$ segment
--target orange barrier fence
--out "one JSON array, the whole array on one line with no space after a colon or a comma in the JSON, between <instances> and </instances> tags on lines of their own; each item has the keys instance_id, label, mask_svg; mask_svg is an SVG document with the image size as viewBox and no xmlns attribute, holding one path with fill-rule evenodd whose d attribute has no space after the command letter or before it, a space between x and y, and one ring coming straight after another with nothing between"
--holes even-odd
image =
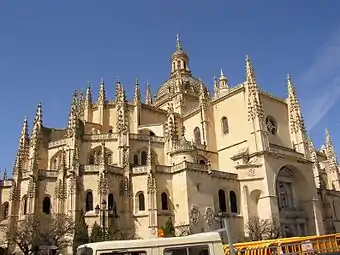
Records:
<instances>
[{"instance_id":1,"label":"orange barrier fence","mask_svg":"<svg viewBox=\"0 0 340 255\"><path fill-rule=\"evenodd\" d=\"M306 255L319 253L332 252L340 252L340 234L330 234L332 235L313 236L297 237L258 241L239 243L234 244L235 255L274 255L287 254L294 255L292 254ZM225 255L230 255L229 245L224 245L224 251Z\"/></svg>"}]
</instances>

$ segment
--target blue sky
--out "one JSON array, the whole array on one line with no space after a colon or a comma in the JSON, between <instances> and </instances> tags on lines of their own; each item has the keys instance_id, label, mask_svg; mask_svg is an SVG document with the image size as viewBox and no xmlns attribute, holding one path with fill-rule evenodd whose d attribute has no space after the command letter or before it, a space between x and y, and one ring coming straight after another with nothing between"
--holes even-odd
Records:
<instances>
[{"instance_id":1,"label":"blue sky","mask_svg":"<svg viewBox=\"0 0 340 255\"><path fill-rule=\"evenodd\" d=\"M88 80L92 81L95 99L101 76L105 79L108 97L113 97L115 80L119 75L131 98L135 77L139 78L144 93L144 82L149 79L154 93L160 84L168 78L170 66L169 59L175 47L175 34L180 33L184 49L189 53L191 69L195 75L211 86L214 75L218 75L222 67L229 80L231 86L245 79L245 55L250 54L257 75L259 87L282 98L287 94L285 80L288 71L292 74L303 107L305 120L316 146L321 146L324 141L325 126L329 128L336 146L340 143L339 125L340 65L340 17L337 13L340 7L340 2L335 0L324 1L310 0L295 1L291 0L283 1L262 0L258 1L186 0L161 1L157 0L135 1L127 0L121 1L103 0L93 1L39 0L31 1L1 0L0 5L0 56L1 116L0 137L1 141L0 168L7 168L11 173L23 119L27 114L31 128L37 102L41 101L43 105L44 120L45 126L66 127L73 89L85 88Z\"/></svg>"}]
</instances>

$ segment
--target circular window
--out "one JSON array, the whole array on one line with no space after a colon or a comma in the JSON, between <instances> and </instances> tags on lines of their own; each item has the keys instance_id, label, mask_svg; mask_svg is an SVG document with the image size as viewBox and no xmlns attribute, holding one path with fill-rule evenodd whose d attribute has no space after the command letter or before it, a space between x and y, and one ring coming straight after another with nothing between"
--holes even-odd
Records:
<instances>
[{"instance_id":1,"label":"circular window","mask_svg":"<svg viewBox=\"0 0 340 255\"><path fill-rule=\"evenodd\" d=\"M277 123L273 117L271 116L267 116L265 122L266 120L266 127L269 132L274 135L277 133Z\"/></svg>"}]
</instances>

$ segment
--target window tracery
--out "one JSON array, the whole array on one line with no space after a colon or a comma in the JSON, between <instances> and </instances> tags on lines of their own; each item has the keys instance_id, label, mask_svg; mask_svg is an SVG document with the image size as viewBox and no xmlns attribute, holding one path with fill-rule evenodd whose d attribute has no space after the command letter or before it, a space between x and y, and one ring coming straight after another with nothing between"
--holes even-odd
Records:
<instances>
[{"instance_id":1,"label":"window tracery","mask_svg":"<svg viewBox=\"0 0 340 255\"><path fill-rule=\"evenodd\" d=\"M292 208L293 206L293 197L291 183L280 181L278 183L278 190L279 198L278 196L279 202L279 208L283 209L286 208Z\"/></svg>"},{"instance_id":2,"label":"window tracery","mask_svg":"<svg viewBox=\"0 0 340 255\"><path fill-rule=\"evenodd\" d=\"M58 170L60 168L62 161L62 151L58 151L52 158L51 160L50 167L51 170Z\"/></svg>"},{"instance_id":3,"label":"window tracery","mask_svg":"<svg viewBox=\"0 0 340 255\"><path fill-rule=\"evenodd\" d=\"M277 133L277 123L275 119L271 116L267 116L265 120L266 126L266 127L268 131L269 132L274 135Z\"/></svg>"},{"instance_id":4,"label":"window tracery","mask_svg":"<svg viewBox=\"0 0 340 255\"><path fill-rule=\"evenodd\" d=\"M88 161L90 165L99 165L101 161L102 150L100 146L96 147L98 148L93 149L89 157ZM105 155L108 165L112 165L112 161L113 155L112 151L106 148L105 151Z\"/></svg>"},{"instance_id":5,"label":"window tracery","mask_svg":"<svg viewBox=\"0 0 340 255\"><path fill-rule=\"evenodd\" d=\"M222 127L222 133L224 134L228 134L229 132L229 126L227 117L223 116L225 117L222 117L221 121Z\"/></svg>"},{"instance_id":6,"label":"window tracery","mask_svg":"<svg viewBox=\"0 0 340 255\"><path fill-rule=\"evenodd\" d=\"M201 135L199 127L195 127L194 132L194 142L197 144L201 144Z\"/></svg>"}]
</instances>

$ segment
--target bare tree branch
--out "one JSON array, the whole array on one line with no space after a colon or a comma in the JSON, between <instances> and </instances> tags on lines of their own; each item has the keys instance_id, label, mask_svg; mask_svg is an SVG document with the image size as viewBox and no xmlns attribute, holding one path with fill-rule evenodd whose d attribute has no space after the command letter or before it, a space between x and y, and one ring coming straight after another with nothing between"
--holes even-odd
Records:
<instances>
[{"instance_id":1,"label":"bare tree branch","mask_svg":"<svg viewBox=\"0 0 340 255\"><path fill-rule=\"evenodd\" d=\"M2 230L7 232L7 240L11 243L16 244L25 255L29 255L35 253L39 250L39 246L44 245L50 245L56 246L58 250L61 250L70 244L70 240L65 237L72 234L74 229L74 224L73 219L65 215L57 214L51 216L42 214L37 214L35 215L27 215L24 220L18 222L17 227L15 231L8 231L7 227Z\"/></svg>"},{"instance_id":2,"label":"bare tree branch","mask_svg":"<svg viewBox=\"0 0 340 255\"><path fill-rule=\"evenodd\" d=\"M280 237L281 231L281 227L279 221L279 219L275 216L270 219L260 219L259 217L255 216L250 218L246 226L250 241L255 241L262 240L275 239L279 237Z\"/></svg>"}]
</instances>

